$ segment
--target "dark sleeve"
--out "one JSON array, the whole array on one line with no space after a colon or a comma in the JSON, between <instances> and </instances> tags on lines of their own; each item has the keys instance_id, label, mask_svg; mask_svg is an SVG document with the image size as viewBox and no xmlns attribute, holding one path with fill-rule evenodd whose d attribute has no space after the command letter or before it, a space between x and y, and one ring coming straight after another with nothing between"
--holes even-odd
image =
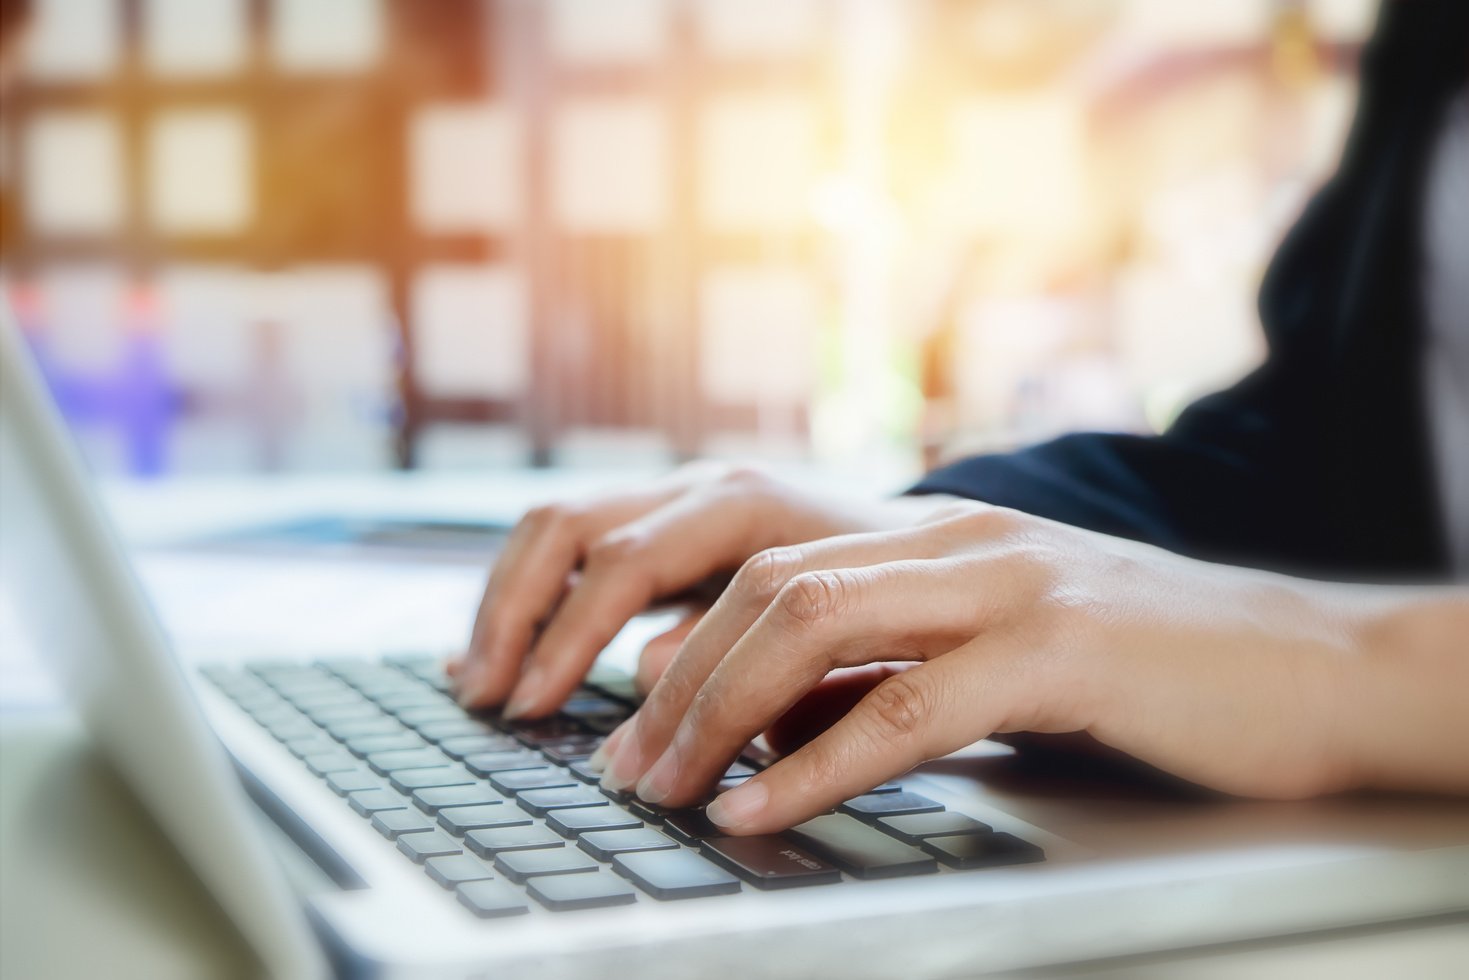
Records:
<instances>
[{"instance_id":1,"label":"dark sleeve","mask_svg":"<svg viewBox=\"0 0 1469 980\"><path fill-rule=\"evenodd\" d=\"M1279 362L1266 365L1235 387L1192 404L1166 433L1156 436L1097 433L1074 434L1016 452L967 458L928 474L910 493L945 493L1011 507L1074 525L1146 542L1184 554L1237 563L1295 568L1313 566L1323 531L1305 495L1309 483L1301 469L1311 466L1310 452L1293 433L1304 422L1300 396L1286 397L1292 382Z\"/></svg>"}]
</instances>

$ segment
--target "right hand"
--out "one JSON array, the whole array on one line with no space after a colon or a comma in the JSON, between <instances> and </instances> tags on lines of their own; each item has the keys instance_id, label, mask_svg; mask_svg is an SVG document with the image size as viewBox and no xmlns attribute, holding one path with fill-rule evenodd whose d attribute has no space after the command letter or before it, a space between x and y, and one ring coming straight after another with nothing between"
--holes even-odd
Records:
<instances>
[{"instance_id":1,"label":"right hand","mask_svg":"<svg viewBox=\"0 0 1469 980\"><path fill-rule=\"evenodd\" d=\"M923 521L954 500L948 497L906 497L856 502L825 499L796 489L756 470L697 463L646 489L604 497L584 504L552 504L533 509L516 525L491 573L464 659L453 667L461 703L470 708L504 704L506 717L535 718L554 712L577 687L598 654L630 619L658 599L681 593L720 574L733 572L758 552L840 534L895 529ZM693 623L686 622L652 645L658 664L644 663L644 685L655 679Z\"/></svg>"}]
</instances>

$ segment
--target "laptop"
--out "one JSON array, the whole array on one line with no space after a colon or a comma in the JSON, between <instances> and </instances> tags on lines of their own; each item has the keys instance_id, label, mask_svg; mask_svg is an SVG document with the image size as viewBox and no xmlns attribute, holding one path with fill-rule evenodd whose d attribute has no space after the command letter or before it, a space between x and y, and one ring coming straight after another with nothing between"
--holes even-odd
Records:
<instances>
[{"instance_id":1,"label":"laptop","mask_svg":"<svg viewBox=\"0 0 1469 980\"><path fill-rule=\"evenodd\" d=\"M455 706L439 660L423 653L362 650L324 660L288 659L271 650L200 668L180 658L159 624L11 321L0 327L0 547L13 596L39 649L55 666L89 731L275 976L549 977L830 976L961 976L1469 910L1469 800L1367 797L1294 803L1249 802L1041 765L984 746L931 763L780 836L721 838L697 810L670 812L600 791L584 760L603 736L635 707L630 685L615 677L582 688L555 718L521 726ZM737 781L770 761L754 747L725 777Z\"/></svg>"}]
</instances>

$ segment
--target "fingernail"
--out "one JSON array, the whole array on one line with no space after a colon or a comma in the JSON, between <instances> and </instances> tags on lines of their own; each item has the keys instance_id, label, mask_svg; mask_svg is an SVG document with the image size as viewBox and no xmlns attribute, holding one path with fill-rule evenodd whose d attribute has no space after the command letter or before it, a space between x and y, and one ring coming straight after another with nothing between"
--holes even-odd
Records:
<instances>
[{"instance_id":1,"label":"fingernail","mask_svg":"<svg viewBox=\"0 0 1469 980\"><path fill-rule=\"evenodd\" d=\"M533 664L524 673L512 691L505 707L502 712L502 716L507 719L514 719L520 717L533 708L543 686L542 671Z\"/></svg>"},{"instance_id":2,"label":"fingernail","mask_svg":"<svg viewBox=\"0 0 1469 980\"><path fill-rule=\"evenodd\" d=\"M769 792L763 783L757 780L750 780L716 798L706 807L706 815L714 823L724 828L735 829L749 822L765 808L769 798Z\"/></svg>"},{"instance_id":3,"label":"fingernail","mask_svg":"<svg viewBox=\"0 0 1469 980\"><path fill-rule=\"evenodd\" d=\"M677 779L679 767L679 760L676 745L671 745L655 763L638 783L635 794L640 799L649 803L661 803L670 793Z\"/></svg>"},{"instance_id":4,"label":"fingernail","mask_svg":"<svg viewBox=\"0 0 1469 980\"><path fill-rule=\"evenodd\" d=\"M615 792L620 792L634 783L639 775L640 751L635 733L631 730L612 755L608 768L602 775L601 786Z\"/></svg>"},{"instance_id":5,"label":"fingernail","mask_svg":"<svg viewBox=\"0 0 1469 980\"><path fill-rule=\"evenodd\" d=\"M620 745L631 722L630 717L618 725L603 741L588 759L586 764L588 769L596 773L601 773L605 771L612 756Z\"/></svg>"}]
</instances>

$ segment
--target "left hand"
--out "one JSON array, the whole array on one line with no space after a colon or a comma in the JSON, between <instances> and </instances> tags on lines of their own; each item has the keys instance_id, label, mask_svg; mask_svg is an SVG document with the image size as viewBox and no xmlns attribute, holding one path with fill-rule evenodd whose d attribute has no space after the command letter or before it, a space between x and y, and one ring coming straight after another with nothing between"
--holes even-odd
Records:
<instances>
[{"instance_id":1,"label":"left hand","mask_svg":"<svg viewBox=\"0 0 1469 980\"><path fill-rule=\"evenodd\" d=\"M669 807L697 803L749 740L772 724L835 669L883 663L880 682L825 733L709 805L709 817L734 833L764 833L791 826L910 769L998 732L1078 732L1185 778L1229 793L1294 798L1346 787L1353 777L1342 734L1352 703L1349 677L1362 604L1351 590L1190 560L1161 550L981 504L961 503L917 526L895 531L845 535L762 552L748 562L682 646L640 710L609 740L604 783Z\"/></svg>"}]
</instances>

